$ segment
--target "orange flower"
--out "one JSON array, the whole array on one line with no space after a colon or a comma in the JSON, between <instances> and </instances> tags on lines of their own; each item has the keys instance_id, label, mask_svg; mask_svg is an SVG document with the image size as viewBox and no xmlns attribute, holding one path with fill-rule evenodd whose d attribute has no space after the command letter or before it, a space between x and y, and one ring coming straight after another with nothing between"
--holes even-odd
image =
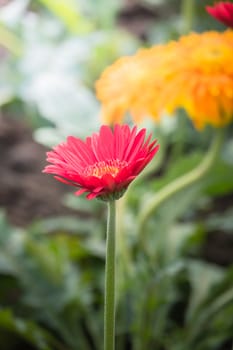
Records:
<instances>
[{"instance_id":1,"label":"orange flower","mask_svg":"<svg viewBox=\"0 0 233 350\"><path fill-rule=\"evenodd\" d=\"M158 92L160 91L163 80L161 82L161 76L157 75L157 65L161 73L163 68L166 71L175 57L174 43L172 42L165 46L160 45L147 49L141 49L133 56L129 56L121 58L105 70L96 85L97 96L102 103L102 111L103 121L107 123L122 122L125 112L129 112L133 117L135 122L139 122L146 115L150 115L157 119L159 118L159 112L161 109L161 102L157 97Z\"/></svg>"},{"instance_id":2,"label":"orange flower","mask_svg":"<svg viewBox=\"0 0 233 350\"><path fill-rule=\"evenodd\" d=\"M181 69L175 72L168 87L172 84L174 88L174 94L172 99L168 102L166 107L172 111L177 107L181 107L185 109L197 128L203 128L207 123L219 128L227 124L233 119L233 62L232 58L233 54L233 31L229 30L222 33L213 31L200 34L193 33L186 36L181 37L178 43L181 50L181 56L176 58L182 62Z\"/></svg>"},{"instance_id":3,"label":"orange flower","mask_svg":"<svg viewBox=\"0 0 233 350\"><path fill-rule=\"evenodd\" d=\"M214 31L199 33L192 33L182 37L177 41L147 49L141 50L133 56L121 59L106 70L97 83L97 95L103 104L103 116L108 122L121 121L127 111L131 113L136 122L140 118L149 115L158 120L159 115L165 110L171 114L178 108L184 108L198 129L208 124L219 127L229 124L233 117L233 30L228 30L222 33Z\"/></svg>"}]
</instances>

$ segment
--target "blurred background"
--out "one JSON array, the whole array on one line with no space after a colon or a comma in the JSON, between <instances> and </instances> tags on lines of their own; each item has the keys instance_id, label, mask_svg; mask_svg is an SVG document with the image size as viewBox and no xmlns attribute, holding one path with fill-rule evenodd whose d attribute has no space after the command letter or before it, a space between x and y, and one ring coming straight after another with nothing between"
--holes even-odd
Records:
<instances>
[{"instance_id":1,"label":"blurred background","mask_svg":"<svg viewBox=\"0 0 233 350\"><path fill-rule=\"evenodd\" d=\"M95 95L95 83L104 69L119 57L135 53L137 49L166 42L192 30L200 32L213 29L222 31L226 28L209 16L205 10L205 5L211 5L214 1L185 0L0 0L0 257L0 350L101 350L103 327L103 295L106 209L103 203L75 197L72 190L41 173L45 165L46 151L70 134L83 138L100 127L100 104ZM197 133L183 111L178 111L175 119L164 117L159 125L148 119L142 122L160 139L161 149L154 171L148 174L148 185L138 180L124 201L119 201L120 228L118 237L117 316L117 350L131 349L136 350L233 350L233 153L232 126L229 127L222 154L209 178L199 182L162 205L149 223L144 237L138 237L135 217L149 194L144 190L156 192L170 181L195 166L206 152L210 139L209 128Z\"/></svg>"}]
</instances>

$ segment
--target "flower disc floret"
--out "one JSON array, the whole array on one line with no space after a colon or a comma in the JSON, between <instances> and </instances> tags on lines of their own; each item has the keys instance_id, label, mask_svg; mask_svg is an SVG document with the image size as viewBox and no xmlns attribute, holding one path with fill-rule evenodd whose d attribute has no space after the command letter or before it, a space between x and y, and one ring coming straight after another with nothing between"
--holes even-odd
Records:
<instances>
[{"instance_id":1,"label":"flower disc floret","mask_svg":"<svg viewBox=\"0 0 233 350\"><path fill-rule=\"evenodd\" d=\"M121 161L118 159L114 159L116 160L109 160L98 162L92 165L86 166L88 167L84 169L84 172L85 176L94 176L100 178L105 175L107 174L111 174L113 177L117 177L116 176L122 168L127 166L128 165L126 161Z\"/></svg>"},{"instance_id":2,"label":"flower disc floret","mask_svg":"<svg viewBox=\"0 0 233 350\"><path fill-rule=\"evenodd\" d=\"M76 195L80 195L87 191L87 198L90 199L97 197L103 200L108 200L119 199L123 194L129 185L152 159L160 147L156 144L157 140L151 142L151 135L146 138L146 129L142 129L138 132L136 127L130 129L128 125L120 125L116 124L113 130L108 126L102 126L98 134L96 133L89 137L84 141L78 138L71 136L68 137L66 142L60 144L51 151L47 153L47 161L52 164L46 166L43 172L53 174L56 179L60 181L78 188Z\"/></svg>"}]
</instances>

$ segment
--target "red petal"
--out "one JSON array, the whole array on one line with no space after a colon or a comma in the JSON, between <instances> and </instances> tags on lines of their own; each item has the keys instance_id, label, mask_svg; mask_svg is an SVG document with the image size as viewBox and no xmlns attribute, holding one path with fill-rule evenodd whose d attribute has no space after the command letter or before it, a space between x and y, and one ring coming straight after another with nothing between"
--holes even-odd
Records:
<instances>
[{"instance_id":1,"label":"red petal","mask_svg":"<svg viewBox=\"0 0 233 350\"><path fill-rule=\"evenodd\" d=\"M95 158L93 157L93 153L91 149L86 143L79 139L72 136L69 136L67 139L67 150L68 148L71 152L71 153L75 154L76 158L81 164L81 165L85 167L86 166L93 162L95 162Z\"/></svg>"},{"instance_id":2,"label":"red petal","mask_svg":"<svg viewBox=\"0 0 233 350\"><path fill-rule=\"evenodd\" d=\"M89 200L91 200L95 198L100 194L98 193L92 193L94 192L90 193L85 197Z\"/></svg>"},{"instance_id":3,"label":"red petal","mask_svg":"<svg viewBox=\"0 0 233 350\"><path fill-rule=\"evenodd\" d=\"M83 188L79 189L79 190L75 192L75 195L79 196L86 192L88 192L88 190L84 188Z\"/></svg>"},{"instance_id":4,"label":"red petal","mask_svg":"<svg viewBox=\"0 0 233 350\"><path fill-rule=\"evenodd\" d=\"M100 129L99 143L98 147L98 151L102 154L102 159L100 160L108 160L113 158L114 156L114 136L112 131L110 127L105 125L103 125Z\"/></svg>"},{"instance_id":5,"label":"red petal","mask_svg":"<svg viewBox=\"0 0 233 350\"><path fill-rule=\"evenodd\" d=\"M144 141L145 137L146 130L144 129L142 129L136 136L132 138L126 152L124 156L126 161L130 162L130 161L134 160L133 159L137 154L137 153L141 147Z\"/></svg>"},{"instance_id":6,"label":"red petal","mask_svg":"<svg viewBox=\"0 0 233 350\"><path fill-rule=\"evenodd\" d=\"M217 3L213 6L206 6L206 11L212 16L218 20L231 27L233 27L233 4L230 2L220 2L218 3Z\"/></svg>"},{"instance_id":7,"label":"red petal","mask_svg":"<svg viewBox=\"0 0 233 350\"><path fill-rule=\"evenodd\" d=\"M109 189L110 190L114 190L116 182L112 175L110 174L105 174L101 179L101 181L105 188Z\"/></svg>"}]
</instances>

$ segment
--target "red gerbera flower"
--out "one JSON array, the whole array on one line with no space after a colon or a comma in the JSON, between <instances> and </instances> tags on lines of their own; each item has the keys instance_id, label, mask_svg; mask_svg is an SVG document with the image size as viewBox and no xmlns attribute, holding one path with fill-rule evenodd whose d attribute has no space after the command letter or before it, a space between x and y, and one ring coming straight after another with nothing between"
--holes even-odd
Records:
<instances>
[{"instance_id":1,"label":"red gerbera flower","mask_svg":"<svg viewBox=\"0 0 233 350\"><path fill-rule=\"evenodd\" d=\"M212 6L206 6L206 9L209 14L221 22L228 26L233 28L233 3L230 2L230 1L227 1L223 2L219 2Z\"/></svg>"},{"instance_id":2,"label":"red gerbera flower","mask_svg":"<svg viewBox=\"0 0 233 350\"><path fill-rule=\"evenodd\" d=\"M62 182L78 187L80 189L74 194L79 195L88 191L87 199L92 199L96 197L106 200L119 199L123 194L127 187L153 158L160 146L156 145L157 140L151 142L151 135L146 139L146 129L143 129L138 132L135 126L131 131L128 125L115 125L114 130L109 127L104 125L100 129L99 133L86 138L85 142L78 138L71 136L68 137L66 142L59 144L51 151L47 153L47 161L53 164L45 167L43 172L53 174L56 179Z\"/></svg>"}]
</instances>

